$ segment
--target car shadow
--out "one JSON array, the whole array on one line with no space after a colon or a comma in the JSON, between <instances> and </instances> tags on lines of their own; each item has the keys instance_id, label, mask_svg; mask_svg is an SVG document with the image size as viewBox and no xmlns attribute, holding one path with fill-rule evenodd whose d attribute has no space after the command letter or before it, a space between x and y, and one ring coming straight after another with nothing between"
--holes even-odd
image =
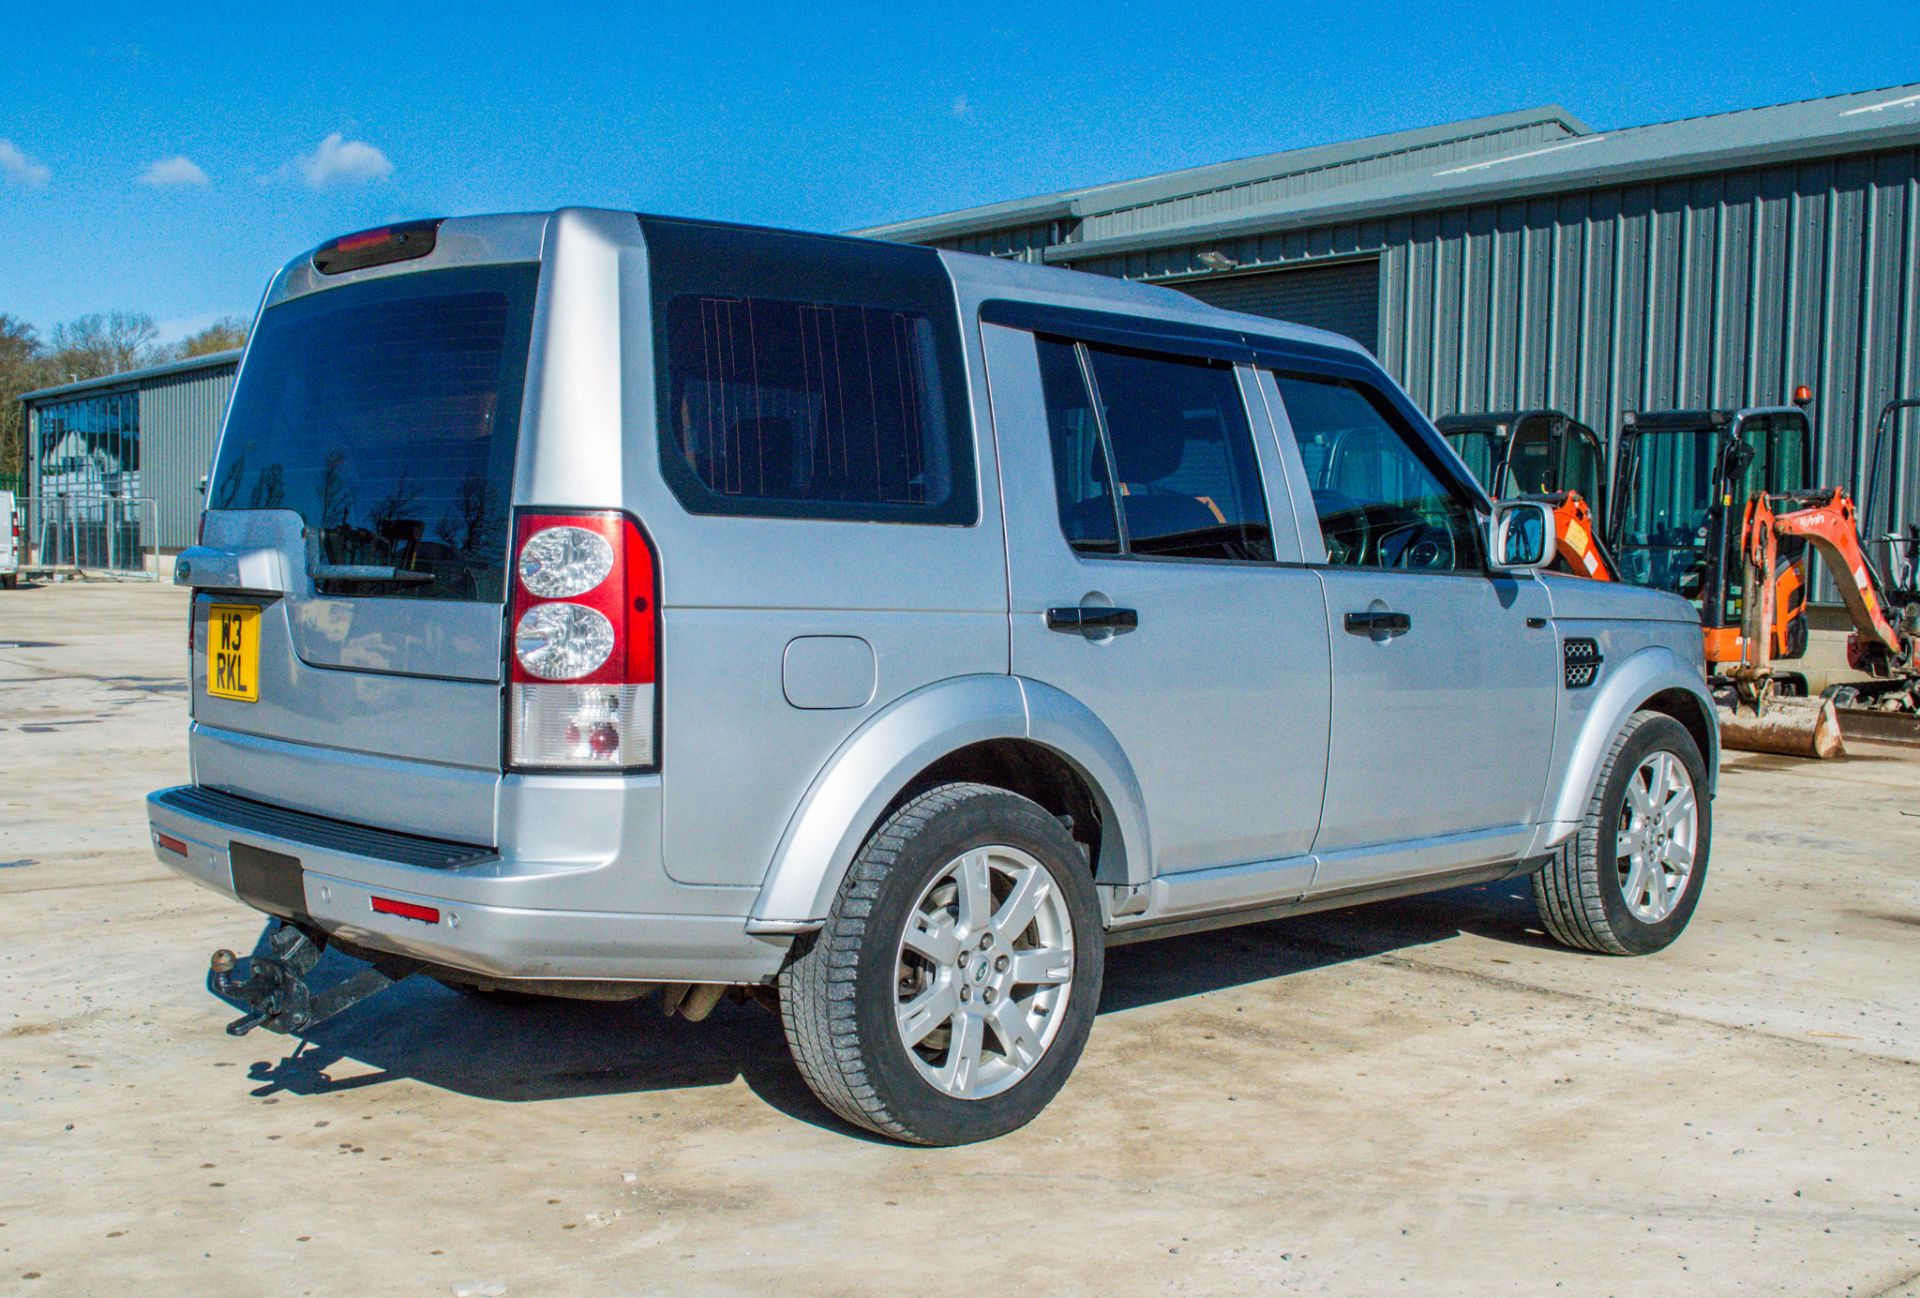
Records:
<instances>
[{"instance_id":1,"label":"car shadow","mask_svg":"<svg viewBox=\"0 0 1920 1298\"><path fill-rule=\"evenodd\" d=\"M624 1002L488 997L465 993L416 975L316 1026L303 1041L259 1033L248 1040L288 1047L250 1066L254 1097L320 1095L410 1079L475 1098L516 1103L726 1085L739 1078L764 1103L790 1117L852 1136L867 1136L834 1117L810 1094L788 1055L778 1016L749 1001L724 1000L702 1024L662 1016L653 998ZM1119 1013L1471 935L1519 945L1553 945L1538 927L1525 879L1118 947L1109 952L1100 1014ZM330 950L312 976L318 985L360 966Z\"/></svg>"}]
</instances>

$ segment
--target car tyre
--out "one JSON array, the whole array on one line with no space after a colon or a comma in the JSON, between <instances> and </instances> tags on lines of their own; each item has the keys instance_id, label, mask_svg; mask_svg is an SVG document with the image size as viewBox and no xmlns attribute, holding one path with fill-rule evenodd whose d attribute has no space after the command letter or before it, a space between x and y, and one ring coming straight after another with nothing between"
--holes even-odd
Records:
<instances>
[{"instance_id":1,"label":"car tyre","mask_svg":"<svg viewBox=\"0 0 1920 1298\"><path fill-rule=\"evenodd\" d=\"M819 931L799 939L778 980L781 1017L792 1055L813 1093L841 1119L883 1135L922 1145L959 1145L1003 1135L1030 1122L1058 1092L1080 1057L1100 998L1103 952L1100 910L1085 856L1059 820L1025 797L991 786L956 782L920 793L891 814L858 853Z\"/></svg>"},{"instance_id":2,"label":"car tyre","mask_svg":"<svg viewBox=\"0 0 1920 1298\"><path fill-rule=\"evenodd\" d=\"M1611 746L1578 829L1531 879L1536 907L1548 932L1566 946L1612 955L1646 955L1666 948L1688 926L1705 885L1711 841L1711 806L1704 760L1692 735L1675 718L1649 710L1633 713Z\"/></svg>"}]
</instances>

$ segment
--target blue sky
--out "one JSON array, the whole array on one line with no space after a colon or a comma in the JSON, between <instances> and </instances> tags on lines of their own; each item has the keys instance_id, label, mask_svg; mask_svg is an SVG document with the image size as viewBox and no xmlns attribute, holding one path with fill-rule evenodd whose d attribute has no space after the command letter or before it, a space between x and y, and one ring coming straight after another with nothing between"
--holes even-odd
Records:
<instances>
[{"instance_id":1,"label":"blue sky","mask_svg":"<svg viewBox=\"0 0 1920 1298\"><path fill-rule=\"evenodd\" d=\"M630 4L611 11L563 5L336 4L326 6L12 5L0 91L0 308L45 329L85 311L121 308L150 312L173 338L220 314L251 314L267 276L289 257L329 236L397 218L591 204L829 230L1556 101L1603 129L1920 80L1920 4L1614 4L1566 9L1536 3L945 5L881 4Z\"/></svg>"}]
</instances>

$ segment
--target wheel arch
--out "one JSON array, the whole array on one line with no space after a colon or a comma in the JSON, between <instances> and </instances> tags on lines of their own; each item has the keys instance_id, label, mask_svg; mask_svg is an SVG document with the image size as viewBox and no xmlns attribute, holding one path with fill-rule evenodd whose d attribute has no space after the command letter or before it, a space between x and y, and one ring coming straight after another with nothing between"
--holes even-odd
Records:
<instances>
[{"instance_id":1,"label":"wheel arch","mask_svg":"<svg viewBox=\"0 0 1920 1298\"><path fill-rule=\"evenodd\" d=\"M1718 724L1710 694L1697 666L1670 648L1656 645L1640 649L1606 673L1568 749L1568 758L1547 815L1558 839L1577 826L1613 739L1636 711L1651 710L1672 716L1694 737L1706 766L1709 797L1716 782L1719 758Z\"/></svg>"},{"instance_id":2,"label":"wheel arch","mask_svg":"<svg viewBox=\"0 0 1920 1298\"><path fill-rule=\"evenodd\" d=\"M1117 740L1085 705L1051 686L1013 676L971 676L928 686L896 701L871 718L843 744L816 777L790 820L749 916L749 927L760 932L798 931L821 922L862 844L893 809L927 787L955 780L989 783L1028 796L1054 814L1075 817L1074 836L1087 844L1094 877L1102 883L1144 883L1149 876L1148 827L1138 781Z\"/></svg>"}]
</instances>

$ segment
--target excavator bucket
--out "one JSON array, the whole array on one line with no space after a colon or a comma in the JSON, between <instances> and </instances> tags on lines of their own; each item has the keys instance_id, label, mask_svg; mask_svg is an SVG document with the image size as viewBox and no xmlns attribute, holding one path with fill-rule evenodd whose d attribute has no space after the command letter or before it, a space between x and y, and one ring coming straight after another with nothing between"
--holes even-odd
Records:
<instances>
[{"instance_id":1,"label":"excavator bucket","mask_svg":"<svg viewBox=\"0 0 1920 1298\"><path fill-rule=\"evenodd\" d=\"M1725 749L1829 760L1844 755L1844 746L1838 717L1831 699L1770 698L1759 712L1745 705L1727 706L1724 702L1717 708L1722 745Z\"/></svg>"}]
</instances>

